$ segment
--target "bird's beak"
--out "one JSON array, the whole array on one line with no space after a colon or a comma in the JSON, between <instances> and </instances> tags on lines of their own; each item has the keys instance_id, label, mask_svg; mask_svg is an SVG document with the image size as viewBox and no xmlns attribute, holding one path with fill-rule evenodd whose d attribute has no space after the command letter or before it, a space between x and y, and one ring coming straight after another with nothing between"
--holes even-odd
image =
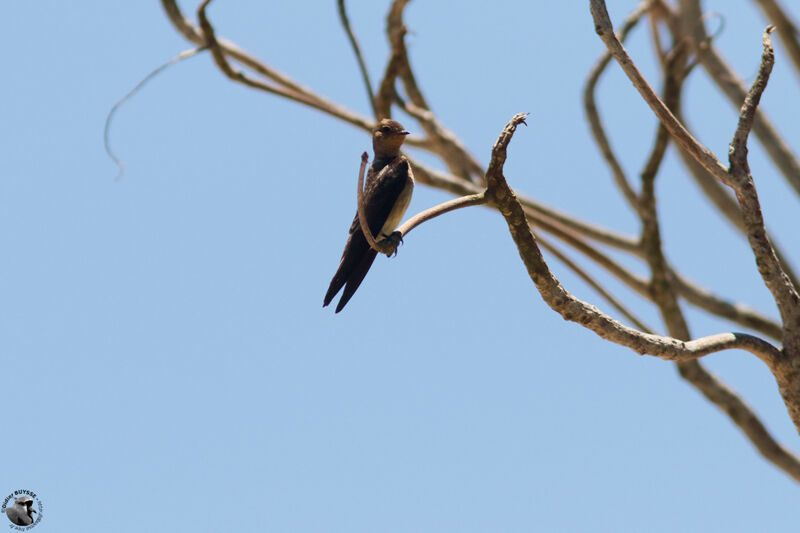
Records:
<instances>
[{"instance_id":1,"label":"bird's beak","mask_svg":"<svg viewBox=\"0 0 800 533\"><path fill-rule=\"evenodd\" d=\"M404 131L400 132L401 135L409 135L410 133L410 132L406 130L402 130Z\"/></svg>"},{"instance_id":2,"label":"bird's beak","mask_svg":"<svg viewBox=\"0 0 800 533\"><path fill-rule=\"evenodd\" d=\"M34 513L38 512L34 509L31 509L32 514L33 513Z\"/></svg>"}]
</instances>

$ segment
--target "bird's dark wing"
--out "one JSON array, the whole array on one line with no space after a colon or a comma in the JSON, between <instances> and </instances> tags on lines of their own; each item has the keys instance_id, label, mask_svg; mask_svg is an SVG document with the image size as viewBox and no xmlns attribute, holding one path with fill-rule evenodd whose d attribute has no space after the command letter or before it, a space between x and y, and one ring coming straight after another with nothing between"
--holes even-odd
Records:
<instances>
[{"instance_id":1,"label":"bird's dark wing","mask_svg":"<svg viewBox=\"0 0 800 533\"><path fill-rule=\"evenodd\" d=\"M410 180L408 162L404 157L399 156L376 173L371 166L363 195L366 218L371 232L379 239L379 233L401 193ZM344 285L345 289L335 311L340 312L360 285L370 268L377 254L369 246L361 229L357 212L350 229L350 235L342 255L339 267L331 282L325 297L323 306L327 306Z\"/></svg>"},{"instance_id":2,"label":"bird's dark wing","mask_svg":"<svg viewBox=\"0 0 800 533\"><path fill-rule=\"evenodd\" d=\"M364 279L372 264L377 255L376 251L370 248L367 243L367 249L362 255L360 260L355 267L350 273L346 281L342 295L335 310L336 313L340 312L352 297ZM366 242L362 233L361 238Z\"/></svg>"},{"instance_id":3,"label":"bird's dark wing","mask_svg":"<svg viewBox=\"0 0 800 533\"><path fill-rule=\"evenodd\" d=\"M366 218L372 234L379 240L378 233L383 226L402 192L409 182L409 164L405 157L399 156L390 163L377 172L373 172L371 167L366 182L363 197ZM350 227L350 234L361 229L357 212Z\"/></svg>"},{"instance_id":4,"label":"bird's dark wing","mask_svg":"<svg viewBox=\"0 0 800 533\"><path fill-rule=\"evenodd\" d=\"M370 249L369 245L359 227L355 232L351 233L346 244L339 266L330 284L324 299L323 306L327 306L350 278L363 259L372 251L372 260L377 255L375 251ZM343 305L340 300L339 306Z\"/></svg>"}]
</instances>

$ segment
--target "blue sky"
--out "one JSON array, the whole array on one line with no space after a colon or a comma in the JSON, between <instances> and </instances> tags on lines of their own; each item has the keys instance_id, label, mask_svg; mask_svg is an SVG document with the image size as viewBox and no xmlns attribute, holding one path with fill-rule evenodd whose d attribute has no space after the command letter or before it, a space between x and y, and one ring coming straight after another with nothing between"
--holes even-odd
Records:
<instances>
[{"instance_id":1,"label":"blue sky","mask_svg":"<svg viewBox=\"0 0 800 533\"><path fill-rule=\"evenodd\" d=\"M395 259L379 258L356 295L340 315L320 307L352 219L359 155L371 145L363 133L314 111L228 82L203 54L166 70L117 112L110 142L127 167L122 181L102 148L103 121L112 105L153 68L189 47L169 24L157 2L5 3L4 7L0 132L0 343L6 428L1 444L0 492L34 489L46 507L40 531L330 531L334 532L633 531L783 531L796 523L797 484L761 459L726 418L680 379L673 365L607 343L547 309L528 278L500 215L480 207L455 212L414 230ZM639 231L589 137L579 98L586 73L602 50L585 2L462 2L456 15L443 2L417 2L408 6L409 47L423 90L439 116L485 164L497 134L514 112L533 114L512 141L505 173L514 188L555 207L628 234ZM208 11L219 32L304 84L363 114L369 113L363 90L333 2L217 2ZM671 151L657 183L667 254L683 273L710 288L776 316L745 243L707 206ZM656 123L627 81L613 68L600 87L602 111L626 171L635 177L647 154ZM769 371L749 354L726 351L703 360L753 405L774 434L796 452L800 446ZM718 45L748 83L757 71L764 20L748 1L705 2L727 18ZM687 82L686 113L699 138L724 160L737 117L699 71ZM798 265L797 201L753 142L750 159L769 225ZM798 79L778 44L775 71L762 103L792 147L799 149ZM388 55L382 26L386 2L349 2L353 21L374 78ZM607 305L554 259L549 262L569 290L609 311ZM741 329L686 308L695 336ZM631 38L630 50L648 76L656 75L646 30ZM607 284L652 324L659 324L654 309L611 280ZM449 198L446 194L419 186L410 206L410 214ZM636 2L609 1L612 18L619 23Z\"/></svg>"}]
</instances>

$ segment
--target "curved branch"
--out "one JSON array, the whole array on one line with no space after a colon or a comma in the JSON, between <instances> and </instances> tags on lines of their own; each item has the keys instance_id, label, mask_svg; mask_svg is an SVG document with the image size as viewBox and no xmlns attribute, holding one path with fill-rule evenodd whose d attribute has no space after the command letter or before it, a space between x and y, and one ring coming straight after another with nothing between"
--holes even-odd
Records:
<instances>
[{"instance_id":1,"label":"curved branch","mask_svg":"<svg viewBox=\"0 0 800 533\"><path fill-rule=\"evenodd\" d=\"M157 75L170 66L178 62L191 57L203 50L203 46L182 52L156 68L149 73L142 79L126 94L114 104L107 115L104 128L103 140L106 153L111 160L117 165L119 170L116 179L120 180L124 173L124 163L114 153L110 145L110 127L114 116L117 110L134 95L146 84Z\"/></svg>"},{"instance_id":2,"label":"curved branch","mask_svg":"<svg viewBox=\"0 0 800 533\"><path fill-rule=\"evenodd\" d=\"M762 278L779 308L784 325L791 325L800 332L800 298L780 265L767 238L757 194L749 173L729 171L711 152L691 136L656 94L641 74L615 35L603 0L591 0L591 10L595 23L595 29L629 78L675 141L716 178L734 189L741 207L750 244L757 261ZM768 34L765 38L765 49L759 79L768 78L766 65L769 61ZM742 110L742 120L754 115L758 100L751 97L752 109L746 103ZM793 353L800 353L800 333L796 339L784 341L786 347ZM752 91L758 90L760 83L758 79ZM740 127L735 138L741 137Z\"/></svg>"},{"instance_id":3,"label":"curved branch","mask_svg":"<svg viewBox=\"0 0 800 533\"><path fill-rule=\"evenodd\" d=\"M205 30L196 27L181 13L174 0L161 0L162 6L176 29L191 42L202 47L209 46L208 37L212 38L213 46L216 50L215 62L227 77L236 82L309 106L368 132L372 130L375 125L373 121L326 99L262 62L229 41L217 37L205 14L205 6L210 2L205 2L201 8L207 24ZM228 57L239 63L274 83L267 83L235 70L228 63ZM411 136L405 140L405 144L431 151L430 141Z\"/></svg>"},{"instance_id":4,"label":"curved branch","mask_svg":"<svg viewBox=\"0 0 800 533\"><path fill-rule=\"evenodd\" d=\"M591 6L591 11L595 24L595 30L636 88L642 97L670 133L673 139L715 177L721 181L733 187L727 168L719 162L713 153L698 142L675 117L658 96L637 68L624 48L615 35L605 4L604 0L590 0Z\"/></svg>"},{"instance_id":5,"label":"curved branch","mask_svg":"<svg viewBox=\"0 0 800 533\"><path fill-rule=\"evenodd\" d=\"M638 212L640 208L637 194L631 186L611 146L597 108L595 96L595 91L600 78L612 59L611 53L607 50L590 71L584 89L584 109L595 141L612 173L615 183L633 210ZM619 33L619 41L624 42L628 34L638 23L643 15L649 10L651 1L645 0L629 15Z\"/></svg>"},{"instance_id":6,"label":"curved branch","mask_svg":"<svg viewBox=\"0 0 800 533\"><path fill-rule=\"evenodd\" d=\"M367 152L362 152L361 161L357 184L357 215L360 227L365 238L370 247L377 252L390 255L395 251L395 247L388 246L388 241L384 240L377 242L370 229L367 220L363 196L363 192L365 171L368 160L368 156Z\"/></svg>"},{"instance_id":7,"label":"curved branch","mask_svg":"<svg viewBox=\"0 0 800 533\"><path fill-rule=\"evenodd\" d=\"M800 39L800 31L776 0L754 0L761 8L771 23L777 27L779 36L791 59L795 68L796 73L800 74Z\"/></svg>"},{"instance_id":8,"label":"curved branch","mask_svg":"<svg viewBox=\"0 0 800 533\"><path fill-rule=\"evenodd\" d=\"M424 222L454 210L477 205L483 205L487 203L487 199L484 192L466 196L464 196L447 201L419 213L402 224L396 231L399 232L401 237L405 237L409 232Z\"/></svg>"},{"instance_id":9,"label":"curved branch","mask_svg":"<svg viewBox=\"0 0 800 533\"><path fill-rule=\"evenodd\" d=\"M795 480L800 482L800 459L776 441L752 409L734 392L701 365L699 361L678 364L680 375L697 389L710 401L725 413L742 431L760 454Z\"/></svg>"},{"instance_id":10,"label":"curved branch","mask_svg":"<svg viewBox=\"0 0 800 533\"><path fill-rule=\"evenodd\" d=\"M752 353L772 368L782 359L782 352L769 343L757 337L741 333L722 333L687 342L673 338L644 333L626 326L592 306L576 298L564 288L546 265L528 224L522 206L507 183L503 174L503 167L507 154L507 147L518 125L524 122L526 114L517 114L506 126L493 147L492 158L487 175L487 195L506 220L512 237L531 278L545 302L567 320L577 322L606 340L625 346L641 354L649 354L666 360L681 361L691 361L708 354L738 347Z\"/></svg>"},{"instance_id":11,"label":"curved branch","mask_svg":"<svg viewBox=\"0 0 800 533\"><path fill-rule=\"evenodd\" d=\"M571 270L593 289L637 328L641 331L652 334L653 330L638 318L615 297L598 282L591 277L586 271L568 257L555 246L540 235L534 232L535 238L542 248L554 255L557 259Z\"/></svg>"},{"instance_id":12,"label":"curved branch","mask_svg":"<svg viewBox=\"0 0 800 533\"><path fill-rule=\"evenodd\" d=\"M679 295L694 306L743 326L751 328L780 342L783 335L783 330L781 325L773 320L741 304L729 302L714 294L708 290L679 275L674 272L670 272L673 284Z\"/></svg>"},{"instance_id":13,"label":"curved branch","mask_svg":"<svg viewBox=\"0 0 800 533\"><path fill-rule=\"evenodd\" d=\"M532 221L538 225L558 228L564 231L570 231L611 247L638 256L642 256L642 250L637 239L591 224L573 216L552 208L523 195L518 195L518 199L523 205ZM478 185L462 180L455 176L429 167L416 159L408 158L414 169L416 179L419 183L429 185L449 192L456 195L478 194L482 190Z\"/></svg>"},{"instance_id":14,"label":"curved branch","mask_svg":"<svg viewBox=\"0 0 800 533\"><path fill-rule=\"evenodd\" d=\"M411 115L418 119L420 125L434 146L433 151L441 157L452 173L467 181L473 181L473 177L481 177L484 169L461 143L454 134L442 126L431 112L430 108L418 84L412 68L405 42L406 29L403 19L404 12L409 0L393 0L388 13L386 29L391 50L391 54L381 86L379 97L379 112L388 113L392 98L399 100L395 88L395 80L399 77L412 105L401 103Z\"/></svg>"}]
</instances>

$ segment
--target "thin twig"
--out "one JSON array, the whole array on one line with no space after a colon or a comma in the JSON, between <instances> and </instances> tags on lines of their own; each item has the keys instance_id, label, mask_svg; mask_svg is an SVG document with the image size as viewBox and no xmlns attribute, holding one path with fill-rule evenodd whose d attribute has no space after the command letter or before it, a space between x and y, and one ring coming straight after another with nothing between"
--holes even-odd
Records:
<instances>
[{"instance_id":1,"label":"thin twig","mask_svg":"<svg viewBox=\"0 0 800 533\"><path fill-rule=\"evenodd\" d=\"M351 27L349 19L346 11L345 0L337 0L338 11L342 25L347 35L352 49L357 61L362 78L367 94L369 102L376 120L380 118L378 114L372 85L366 65L359 45L354 32Z\"/></svg>"},{"instance_id":2,"label":"thin twig","mask_svg":"<svg viewBox=\"0 0 800 533\"><path fill-rule=\"evenodd\" d=\"M620 234L608 229L584 221L543 204L523 195L518 195L519 201L525 206L526 212L537 225L545 224L586 237L614 248L641 257L641 250L638 240L633 237ZM463 195L476 194L483 190L479 185L460 179L456 176L431 168L417 159L409 158L414 170L416 179L419 183L429 185L449 192L456 195Z\"/></svg>"},{"instance_id":3,"label":"thin twig","mask_svg":"<svg viewBox=\"0 0 800 533\"><path fill-rule=\"evenodd\" d=\"M761 455L796 481L800 482L800 458L779 444L768 431L751 407L734 392L701 365L699 360L678 365L680 375L697 389L707 399L715 405L731 419Z\"/></svg>"},{"instance_id":4,"label":"thin twig","mask_svg":"<svg viewBox=\"0 0 800 533\"><path fill-rule=\"evenodd\" d=\"M398 98L397 100L404 111L416 119L423 127L430 137L438 140L441 145L441 149L449 155L443 160L458 161L460 166L464 168L470 174L482 176L484 171L482 166L453 133L442 125L430 110L418 107L412 103L404 102Z\"/></svg>"},{"instance_id":5,"label":"thin twig","mask_svg":"<svg viewBox=\"0 0 800 533\"><path fill-rule=\"evenodd\" d=\"M681 159L692 177L706 197L735 229L746 237L747 232L742 217L740 206L728 188L719 182L688 154L682 150L678 150ZM785 272L795 287L800 287L800 280L794 270L789 259L782 250L774 236L768 232L768 237ZM687 124L680 112L676 112L676 116L682 123Z\"/></svg>"},{"instance_id":6,"label":"thin twig","mask_svg":"<svg viewBox=\"0 0 800 533\"><path fill-rule=\"evenodd\" d=\"M154 69L141 80L125 95L112 106L106 118L103 137L105 150L109 158L117 165L119 170L115 179L120 180L124 173L124 163L113 152L110 145L110 129L113 118L117 110L140 90L143 86L157 75L170 66L182 60L193 56L206 48L200 47L182 52L163 64Z\"/></svg>"},{"instance_id":7,"label":"thin twig","mask_svg":"<svg viewBox=\"0 0 800 533\"><path fill-rule=\"evenodd\" d=\"M631 186L611 146L597 108L595 96L595 91L599 80L612 58L610 51L606 51L591 70L587 79L584 90L584 107L594 139L612 173L615 183L622 193L631 208L635 210L640 209L637 194ZM650 8L651 0L645 0L626 18L618 37L620 41L624 42L629 32L637 25L641 18Z\"/></svg>"},{"instance_id":8,"label":"thin twig","mask_svg":"<svg viewBox=\"0 0 800 533\"><path fill-rule=\"evenodd\" d=\"M666 127L659 122L651 153L641 173L641 187L639 216L642 224L641 243L651 274L651 280L649 286L652 299L657 306L670 336L684 340L692 338L689 328L679 304L676 291L668 274L669 268L663 251L657 203L655 193L655 181L669 143L670 137ZM686 63L688 58L685 47L678 45L662 60L664 80L662 98L668 109L672 111L679 107Z\"/></svg>"},{"instance_id":9,"label":"thin twig","mask_svg":"<svg viewBox=\"0 0 800 533\"><path fill-rule=\"evenodd\" d=\"M234 70L230 66L222 72L232 80L269 93L284 97L290 100L307 105L370 133L376 124L371 120L330 101L300 84L246 52L230 41L217 37L212 27L211 32L215 45L225 58L229 58L241 64L267 79L271 80L278 85L261 82ZM208 28L204 31L196 27L182 14L174 0L161 0L162 6L176 29L190 41L200 46L206 46L208 42L207 38ZM413 135L405 140L406 145L432 151L431 142Z\"/></svg>"},{"instance_id":10,"label":"thin twig","mask_svg":"<svg viewBox=\"0 0 800 533\"><path fill-rule=\"evenodd\" d=\"M483 175L483 168L458 140L454 134L441 125L433 114L418 84L412 68L405 42L406 28L403 21L404 10L410 0L393 0L388 13L386 30L391 50L391 54L380 89L378 98L379 104L378 108L380 113L389 113L391 100L399 101L405 107L407 112L419 120L420 125L434 146L434 150L442 159L452 173L468 181L478 181ZM395 89L395 82L399 77L412 105L402 102Z\"/></svg>"},{"instance_id":11,"label":"thin twig","mask_svg":"<svg viewBox=\"0 0 800 533\"><path fill-rule=\"evenodd\" d=\"M437 205L419 213L402 224L397 230L402 237L406 236L410 231L422 223L451 211L471 206L482 205L488 203L484 192L472 195L459 197Z\"/></svg>"},{"instance_id":12,"label":"thin twig","mask_svg":"<svg viewBox=\"0 0 800 533\"><path fill-rule=\"evenodd\" d=\"M709 40L702 22L704 18L699 0L678 0L685 31L690 40L693 50L704 69L733 105L739 108L747 93L746 87ZM791 186L800 194L800 163L763 110L758 109L752 130L766 152Z\"/></svg>"},{"instance_id":13,"label":"thin twig","mask_svg":"<svg viewBox=\"0 0 800 533\"><path fill-rule=\"evenodd\" d=\"M775 321L742 304L729 302L682 276L670 272L673 284L679 295L692 305L711 313L768 336L777 341L781 340L783 336L783 327Z\"/></svg>"},{"instance_id":14,"label":"thin twig","mask_svg":"<svg viewBox=\"0 0 800 533\"><path fill-rule=\"evenodd\" d=\"M595 30L606 45L645 101L668 130L675 141L719 180L732 186L727 168L716 158L712 152L698 142L675 117L664 104L637 68L624 48L615 35L605 4L604 0L591 0L591 11L595 24Z\"/></svg>"}]
</instances>

